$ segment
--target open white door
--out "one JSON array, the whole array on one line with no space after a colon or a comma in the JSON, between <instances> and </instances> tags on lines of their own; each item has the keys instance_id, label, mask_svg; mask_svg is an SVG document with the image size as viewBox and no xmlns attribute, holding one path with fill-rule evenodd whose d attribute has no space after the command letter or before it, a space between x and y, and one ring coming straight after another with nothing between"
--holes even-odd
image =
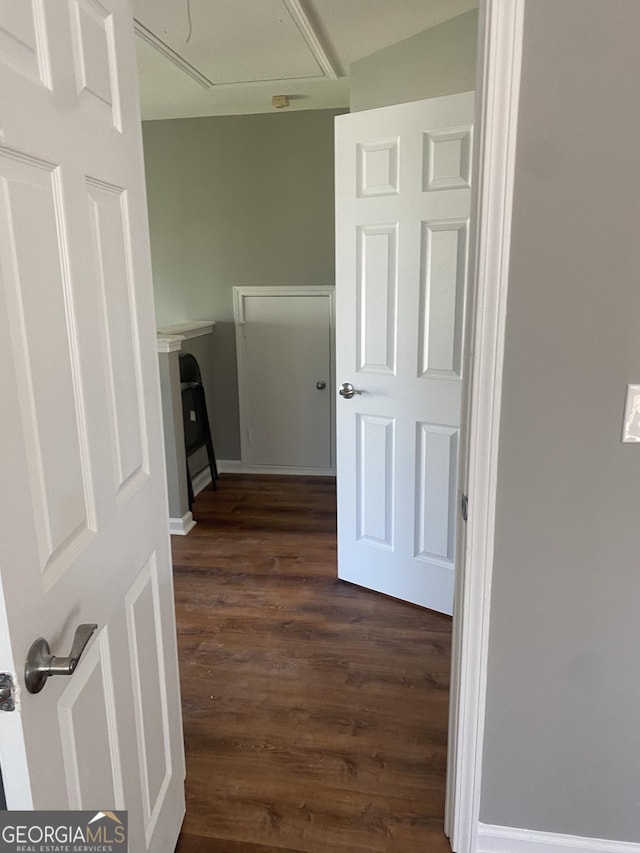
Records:
<instances>
[{"instance_id":1,"label":"open white door","mask_svg":"<svg viewBox=\"0 0 640 853\"><path fill-rule=\"evenodd\" d=\"M184 811L184 765L152 295L132 19L126 0L14 0L3 4L0 31L0 415L0 671L12 674L17 690L16 710L0 713L0 758L9 809L129 809L130 851L173 851ZM56 656L68 655L78 624L98 623L72 677L50 676L40 693L32 694L25 687L24 664L32 641L44 636Z\"/></svg>"},{"instance_id":2,"label":"open white door","mask_svg":"<svg viewBox=\"0 0 640 853\"><path fill-rule=\"evenodd\" d=\"M336 290L337 384L342 396L337 403L338 571L340 578L450 615L453 607L457 470L460 420L463 334L471 188L471 153L475 93L471 92L336 117Z\"/></svg>"}]
</instances>

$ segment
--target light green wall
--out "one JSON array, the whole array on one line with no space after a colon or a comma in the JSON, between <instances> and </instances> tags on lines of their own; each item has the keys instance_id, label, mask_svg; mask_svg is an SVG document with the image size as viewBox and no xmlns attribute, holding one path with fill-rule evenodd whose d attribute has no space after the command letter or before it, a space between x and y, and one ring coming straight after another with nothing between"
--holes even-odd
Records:
<instances>
[{"instance_id":1,"label":"light green wall","mask_svg":"<svg viewBox=\"0 0 640 853\"><path fill-rule=\"evenodd\" d=\"M474 90L476 86L476 70L478 13L476 9L445 22L351 64L351 111L357 111L428 98Z\"/></svg>"},{"instance_id":2,"label":"light green wall","mask_svg":"<svg viewBox=\"0 0 640 853\"><path fill-rule=\"evenodd\" d=\"M211 346L211 381L207 390L217 457L224 459L240 459L240 445L232 287L238 285L325 285L334 283L333 118L344 109L143 122L143 134L157 319L160 326L196 319L216 319Z\"/></svg>"},{"instance_id":3,"label":"light green wall","mask_svg":"<svg viewBox=\"0 0 640 853\"><path fill-rule=\"evenodd\" d=\"M211 378L207 388L216 452L220 459L239 459L240 445L232 287L236 285L321 285L334 284L333 118L345 109L143 122L143 132L157 319L160 326L196 319L216 319L211 346ZM352 109L358 110L475 89L477 11L472 11L352 64Z\"/></svg>"},{"instance_id":4,"label":"light green wall","mask_svg":"<svg viewBox=\"0 0 640 853\"><path fill-rule=\"evenodd\" d=\"M640 172L638 168L640 65L640 4L627 0L526 0L502 402L481 816L485 823L636 843L640 840L638 711L640 707L639 530L640 445L620 443L626 383L640 383L640 240Z\"/></svg>"}]
</instances>

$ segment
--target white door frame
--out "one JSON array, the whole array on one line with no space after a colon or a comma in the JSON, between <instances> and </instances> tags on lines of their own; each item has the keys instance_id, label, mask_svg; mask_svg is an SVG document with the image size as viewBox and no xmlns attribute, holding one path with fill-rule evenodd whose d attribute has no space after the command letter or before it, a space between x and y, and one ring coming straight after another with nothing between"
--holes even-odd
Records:
<instances>
[{"instance_id":1,"label":"white door frame","mask_svg":"<svg viewBox=\"0 0 640 853\"><path fill-rule=\"evenodd\" d=\"M468 496L469 518L460 540L465 546L458 550L456 592L454 608L450 725L445 828L455 853L475 853L478 842L494 536L501 396L517 125L525 0L481 0L476 122L475 189L472 217L475 242L469 288L471 326L467 357L468 368L462 450L466 455L466 465L461 465L460 491Z\"/></svg>"},{"instance_id":2,"label":"white door frame","mask_svg":"<svg viewBox=\"0 0 640 853\"><path fill-rule=\"evenodd\" d=\"M234 317L235 323L241 447L241 460L239 465L234 465L224 460L217 462L221 472L270 474L331 476L336 474L335 463L336 456L335 437L335 395L332 390L335 374L335 287L331 285L323 286L233 286ZM332 426L330 438L330 468L253 465L247 463L249 457L247 435L249 406L248 405L244 342L243 336L239 332L245 323L244 299L248 296L323 296L329 299L330 327L330 381L329 385L330 401L330 422Z\"/></svg>"}]
</instances>

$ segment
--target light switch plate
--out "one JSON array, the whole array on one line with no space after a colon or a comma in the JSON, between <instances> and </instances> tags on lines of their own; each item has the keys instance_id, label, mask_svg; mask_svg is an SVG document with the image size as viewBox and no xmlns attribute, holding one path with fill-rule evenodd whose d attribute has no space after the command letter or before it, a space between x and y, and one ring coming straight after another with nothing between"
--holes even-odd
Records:
<instances>
[{"instance_id":1,"label":"light switch plate","mask_svg":"<svg viewBox=\"0 0 640 853\"><path fill-rule=\"evenodd\" d=\"M622 439L622 443L640 443L640 385L630 384L627 387L626 400L623 424Z\"/></svg>"}]
</instances>

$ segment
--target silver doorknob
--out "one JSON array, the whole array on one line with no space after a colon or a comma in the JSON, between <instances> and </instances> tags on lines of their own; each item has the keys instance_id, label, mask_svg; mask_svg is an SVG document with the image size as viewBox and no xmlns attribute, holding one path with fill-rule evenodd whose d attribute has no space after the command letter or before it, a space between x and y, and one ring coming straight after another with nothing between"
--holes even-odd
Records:
<instances>
[{"instance_id":1,"label":"silver doorknob","mask_svg":"<svg viewBox=\"0 0 640 853\"><path fill-rule=\"evenodd\" d=\"M346 399L351 399L353 396L362 394L362 391L356 389L352 384L347 382L341 385L339 391L340 396Z\"/></svg>"},{"instance_id":2,"label":"silver doorknob","mask_svg":"<svg viewBox=\"0 0 640 853\"><path fill-rule=\"evenodd\" d=\"M92 635L97 628L97 624L81 624L76 630L71 651L68 657L57 657L51 654L48 642L43 638L36 639L29 650L25 666L25 685L30 693L35 694L41 691L50 675L72 675L87 644Z\"/></svg>"}]
</instances>

